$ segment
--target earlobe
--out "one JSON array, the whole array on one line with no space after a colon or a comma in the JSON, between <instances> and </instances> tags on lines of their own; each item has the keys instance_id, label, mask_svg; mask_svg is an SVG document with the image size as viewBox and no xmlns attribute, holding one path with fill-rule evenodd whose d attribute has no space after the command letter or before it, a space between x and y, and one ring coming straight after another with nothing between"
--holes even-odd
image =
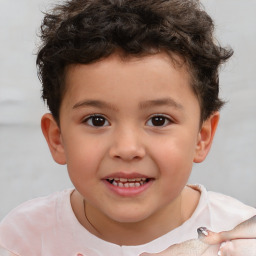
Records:
<instances>
[{"instance_id":1,"label":"earlobe","mask_svg":"<svg viewBox=\"0 0 256 256\"><path fill-rule=\"evenodd\" d=\"M213 141L214 135L216 131L219 119L219 112L215 112L206 120L203 123L201 127L201 129L198 136L198 140L195 153L194 161L195 163L199 163L203 161L206 157L211 147Z\"/></svg>"},{"instance_id":2,"label":"earlobe","mask_svg":"<svg viewBox=\"0 0 256 256\"><path fill-rule=\"evenodd\" d=\"M51 114L47 113L48 114L44 114L41 120L41 128L45 138L47 142L53 158L57 163L62 164L66 164L66 161L65 154L61 138L61 134L60 129L58 125L55 120Z\"/></svg>"}]
</instances>

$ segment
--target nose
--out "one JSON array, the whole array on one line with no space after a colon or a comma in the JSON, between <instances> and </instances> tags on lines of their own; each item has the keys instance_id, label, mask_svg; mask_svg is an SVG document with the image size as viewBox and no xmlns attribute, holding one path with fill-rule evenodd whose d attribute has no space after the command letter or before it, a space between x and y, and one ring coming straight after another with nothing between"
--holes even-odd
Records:
<instances>
[{"instance_id":1,"label":"nose","mask_svg":"<svg viewBox=\"0 0 256 256\"><path fill-rule=\"evenodd\" d=\"M145 156L146 152L145 147L142 142L142 138L138 131L135 129L124 128L114 132L114 137L111 143L112 143L109 152L110 158L121 159L125 161L131 161L137 159L141 159Z\"/></svg>"}]
</instances>

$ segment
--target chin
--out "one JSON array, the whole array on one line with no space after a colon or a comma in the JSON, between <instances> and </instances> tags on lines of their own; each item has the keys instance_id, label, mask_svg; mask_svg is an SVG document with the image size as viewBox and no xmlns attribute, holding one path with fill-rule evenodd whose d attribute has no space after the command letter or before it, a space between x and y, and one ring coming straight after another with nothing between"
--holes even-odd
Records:
<instances>
[{"instance_id":1,"label":"chin","mask_svg":"<svg viewBox=\"0 0 256 256\"><path fill-rule=\"evenodd\" d=\"M149 216L148 214L135 212L132 213L128 211L124 212L117 214L117 212L109 217L116 222L118 222L123 224L130 223L128 224L142 222L148 218Z\"/></svg>"}]
</instances>

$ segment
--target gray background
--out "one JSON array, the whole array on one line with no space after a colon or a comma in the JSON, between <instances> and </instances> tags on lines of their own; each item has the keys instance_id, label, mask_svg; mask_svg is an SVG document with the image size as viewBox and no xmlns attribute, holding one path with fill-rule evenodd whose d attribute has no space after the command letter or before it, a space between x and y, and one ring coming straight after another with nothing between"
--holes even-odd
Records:
<instances>
[{"instance_id":1,"label":"gray background","mask_svg":"<svg viewBox=\"0 0 256 256\"><path fill-rule=\"evenodd\" d=\"M35 65L36 37L42 16L41 11L49 7L49 1L43 0L0 0L0 118L0 219L18 204L26 200L51 193L71 186L65 167L57 165L52 159L40 130L40 117L46 110L40 98L40 84L37 78ZM210 190L218 191L235 197L251 205L256 206L256 90L255 82L256 78L256 0L203 0L204 5L215 21L217 29L216 34L220 42L225 45L231 45L236 52L232 59L222 70L220 78L222 98L229 101L221 113L221 119L212 150L204 163L195 165L190 182L202 183Z\"/></svg>"}]
</instances>

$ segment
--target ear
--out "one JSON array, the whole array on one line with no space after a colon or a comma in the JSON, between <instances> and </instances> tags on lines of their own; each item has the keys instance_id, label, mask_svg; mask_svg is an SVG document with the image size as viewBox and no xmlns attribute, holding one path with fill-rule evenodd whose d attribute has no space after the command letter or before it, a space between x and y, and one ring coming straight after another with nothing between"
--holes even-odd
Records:
<instances>
[{"instance_id":1,"label":"ear","mask_svg":"<svg viewBox=\"0 0 256 256\"><path fill-rule=\"evenodd\" d=\"M201 127L201 129L198 135L198 140L195 153L194 161L195 163L199 163L203 161L206 157L211 147L213 141L214 135L216 131L219 120L220 114L219 116L219 112L215 112L206 120L203 123Z\"/></svg>"},{"instance_id":2,"label":"ear","mask_svg":"<svg viewBox=\"0 0 256 256\"><path fill-rule=\"evenodd\" d=\"M48 114L44 114L41 120L41 128L48 145L49 148L53 158L57 163L62 164L66 164L66 161L64 148L62 142L60 129L54 118L51 114L47 113Z\"/></svg>"}]
</instances>

